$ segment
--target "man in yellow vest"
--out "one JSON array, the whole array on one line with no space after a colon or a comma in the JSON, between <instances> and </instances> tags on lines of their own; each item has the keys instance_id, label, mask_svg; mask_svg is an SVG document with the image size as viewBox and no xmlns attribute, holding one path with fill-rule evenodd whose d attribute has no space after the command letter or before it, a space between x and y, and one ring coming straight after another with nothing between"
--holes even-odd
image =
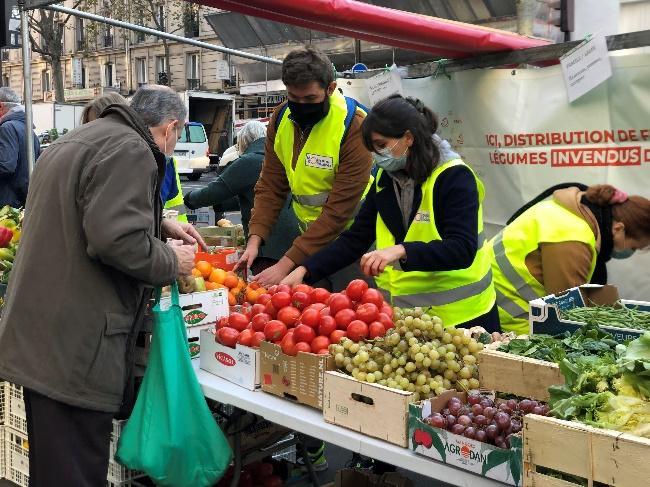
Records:
<instances>
[{"instance_id":1,"label":"man in yellow vest","mask_svg":"<svg viewBox=\"0 0 650 487\"><path fill-rule=\"evenodd\" d=\"M186 213L187 209L184 204L182 189L179 175L176 169L176 160L172 157L168 157L166 166L165 177L161 186L161 198L164 203L164 209L169 210L174 210L178 212L178 221L185 223L189 222L188 221Z\"/></svg>"},{"instance_id":2,"label":"man in yellow vest","mask_svg":"<svg viewBox=\"0 0 650 487\"><path fill-rule=\"evenodd\" d=\"M334 240L351 222L360 206L360 202L371 185L372 157L363 144L361 129L364 111L355 100L343 96L336 87L334 67L326 55L311 46L289 53L283 62L282 79L287 88L288 101L277 108L270 119L266 141L263 169L255 191L255 199L250 226L250 235L246 249L237 267L250 266L257 256L259 247L268 236L289 193L293 195L292 205L302 233L278 263L260 273L256 278L264 285L277 284L305 259ZM329 279L331 287L336 290L344 287L350 280L360 276L358 265L353 265Z\"/></svg>"}]
</instances>

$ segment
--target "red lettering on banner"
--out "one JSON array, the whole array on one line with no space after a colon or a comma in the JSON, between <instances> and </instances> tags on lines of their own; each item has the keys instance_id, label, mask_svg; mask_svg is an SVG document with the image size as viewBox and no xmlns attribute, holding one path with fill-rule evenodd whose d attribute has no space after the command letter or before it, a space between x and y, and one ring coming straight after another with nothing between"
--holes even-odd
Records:
<instances>
[{"instance_id":1,"label":"red lettering on banner","mask_svg":"<svg viewBox=\"0 0 650 487\"><path fill-rule=\"evenodd\" d=\"M568 149L555 149L551 150L551 167L558 167L589 166L636 166L641 164L642 155L641 151L641 147L620 147L612 148L608 147L594 148Z\"/></svg>"}]
</instances>

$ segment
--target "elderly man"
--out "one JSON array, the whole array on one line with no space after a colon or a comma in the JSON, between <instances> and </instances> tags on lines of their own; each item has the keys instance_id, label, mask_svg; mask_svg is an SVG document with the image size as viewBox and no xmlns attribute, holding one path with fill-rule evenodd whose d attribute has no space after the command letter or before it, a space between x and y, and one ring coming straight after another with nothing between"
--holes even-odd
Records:
<instances>
[{"instance_id":1,"label":"elderly man","mask_svg":"<svg viewBox=\"0 0 650 487\"><path fill-rule=\"evenodd\" d=\"M9 205L17 208L24 207L27 195L29 177L25 138L28 131L25 125L25 113L18 96L13 90L3 86L0 90L0 206ZM38 139L31 129L30 132L34 140L35 157L38 157L40 150Z\"/></svg>"},{"instance_id":2,"label":"elderly man","mask_svg":"<svg viewBox=\"0 0 650 487\"><path fill-rule=\"evenodd\" d=\"M161 219L162 207L159 190L164 175L165 155L172 154L187 112L180 97L167 87L143 87L134 95L131 106L110 105L97 120L77 128L50 146L40 159L32 178L21 246L11 277L0 327L0 377L24 386L30 450L30 486L98 486L106 483L112 417L122 407L125 387L132 373L134 338L140 329L154 287L168 284L181 275L189 274L193 266L195 242L204 244L191 225ZM165 238L185 241L183 245L166 245Z\"/></svg>"}]
</instances>

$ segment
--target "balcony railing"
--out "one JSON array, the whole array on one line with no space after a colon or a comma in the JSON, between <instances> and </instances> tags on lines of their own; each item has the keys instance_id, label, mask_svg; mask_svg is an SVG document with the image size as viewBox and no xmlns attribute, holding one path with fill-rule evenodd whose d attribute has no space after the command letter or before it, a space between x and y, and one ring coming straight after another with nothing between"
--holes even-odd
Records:
<instances>
[{"instance_id":1,"label":"balcony railing","mask_svg":"<svg viewBox=\"0 0 650 487\"><path fill-rule=\"evenodd\" d=\"M187 89L191 90L195 90L199 88L200 84L200 80L198 79L189 79L188 77L187 82Z\"/></svg>"}]
</instances>

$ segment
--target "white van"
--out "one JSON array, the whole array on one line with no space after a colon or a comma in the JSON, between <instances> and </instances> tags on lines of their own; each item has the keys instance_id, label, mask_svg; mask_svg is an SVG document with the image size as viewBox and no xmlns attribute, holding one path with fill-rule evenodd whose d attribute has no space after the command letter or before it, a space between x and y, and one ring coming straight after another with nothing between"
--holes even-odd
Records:
<instances>
[{"instance_id":1,"label":"white van","mask_svg":"<svg viewBox=\"0 0 650 487\"><path fill-rule=\"evenodd\" d=\"M173 156L176 161L177 172L192 181L197 181L202 175L210 170L209 146L204 126L200 123L194 122L188 122L185 125L182 133L176 145Z\"/></svg>"}]
</instances>

